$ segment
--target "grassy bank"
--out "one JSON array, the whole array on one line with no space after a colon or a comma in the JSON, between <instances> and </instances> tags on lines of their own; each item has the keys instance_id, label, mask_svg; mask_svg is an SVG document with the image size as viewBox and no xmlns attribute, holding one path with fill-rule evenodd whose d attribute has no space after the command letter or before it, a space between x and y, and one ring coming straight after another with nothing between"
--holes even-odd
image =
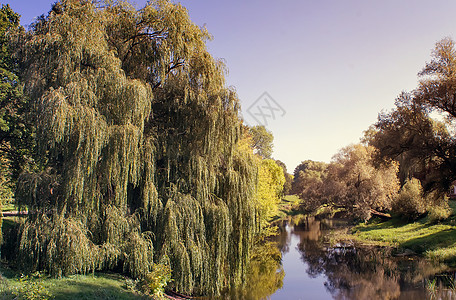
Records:
<instances>
[{"instance_id":1,"label":"grassy bank","mask_svg":"<svg viewBox=\"0 0 456 300\"><path fill-rule=\"evenodd\" d=\"M119 274L115 274L97 273L89 275L74 275L62 278L52 278L41 273L37 273L24 275L9 266L6 261L0 262L0 299L58 299L79 299L83 300L108 299L130 300L131 299L154 299L138 292L134 281ZM2 230L5 238L8 239L10 230L18 225L24 218L19 217L3 217ZM3 251L9 251L12 249L3 248ZM10 210L16 210L13 206Z\"/></svg>"},{"instance_id":2,"label":"grassy bank","mask_svg":"<svg viewBox=\"0 0 456 300\"><path fill-rule=\"evenodd\" d=\"M338 207L332 205L326 204L320 206L312 212L303 210L302 205L302 200L296 195L285 195L281 200L279 204L278 209L276 213L273 217L271 222L288 219L291 217L302 215L311 216L321 218L332 218L337 214L345 211L345 209Z\"/></svg>"},{"instance_id":3,"label":"grassy bank","mask_svg":"<svg viewBox=\"0 0 456 300\"><path fill-rule=\"evenodd\" d=\"M397 254L417 254L432 259L447 263L451 265L456 265L456 216L454 212L456 204L452 203L453 214L445 220L438 222L432 220L428 217L423 218L411 223L406 222L398 218L394 218L384 222L375 222L368 224L361 224L352 228L351 233L344 237L344 239L351 239L357 242L392 247L397 249Z\"/></svg>"},{"instance_id":4,"label":"grassy bank","mask_svg":"<svg viewBox=\"0 0 456 300\"><path fill-rule=\"evenodd\" d=\"M86 300L105 299L123 299L127 300L134 299L153 299L151 298L146 298L128 289L128 281L120 275L116 274L75 275L59 279L43 276L38 273L27 276L20 275L8 270L3 267L1 270L3 275L0 278L0 299L82 299Z\"/></svg>"},{"instance_id":5,"label":"grassy bank","mask_svg":"<svg viewBox=\"0 0 456 300\"><path fill-rule=\"evenodd\" d=\"M296 195L286 195L284 196L283 196L280 203L279 204L278 209L276 213L272 218L272 222L282 219L284 219L297 213L295 209L299 206L300 200Z\"/></svg>"}]
</instances>

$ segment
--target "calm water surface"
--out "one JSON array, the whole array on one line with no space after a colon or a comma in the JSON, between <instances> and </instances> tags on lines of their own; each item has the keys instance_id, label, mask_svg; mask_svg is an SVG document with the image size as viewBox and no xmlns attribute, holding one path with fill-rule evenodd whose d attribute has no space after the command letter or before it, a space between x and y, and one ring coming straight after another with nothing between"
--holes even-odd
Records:
<instances>
[{"instance_id":1,"label":"calm water surface","mask_svg":"<svg viewBox=\"0 0 456 300\"><path fill-rule=\"evenodd\" d=\"M454 272L450 271L443 265L437 265L425 260L414 257L399 257L391 255L388 250L380 248L365 248L359 249L341 246L332 248L323 242L323 238L331 229L346 225L342 222L335 220L326 220L320 221L309 218L304 218L294 226L287 222L282 223L280 235L275 238L282 253L282 264L285 274L282 287L269 297L273 299L402 299L406 300L427 299L456 299L454 291Z\"/></svg>"}]
</instances>

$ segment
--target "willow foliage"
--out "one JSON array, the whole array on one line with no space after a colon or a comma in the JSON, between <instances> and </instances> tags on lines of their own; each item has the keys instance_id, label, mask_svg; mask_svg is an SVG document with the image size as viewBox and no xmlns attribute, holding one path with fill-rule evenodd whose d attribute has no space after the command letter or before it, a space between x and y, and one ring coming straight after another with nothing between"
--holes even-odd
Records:
<instances>
[{"instance_id":1,"label":"willow foliage","mask_svg":"<svg viewBox=\"0 0 456 300\"><path fill-rule=\"evenodd\" d=\"M239 104L235 93L224 85L224 66L207 52L205 41L210 37L206 30L191 23L185 8L166 1L153 1L139 11L127 3L64 0L55 4L47 17L40 18L26 35L17 37L17 54L21 61L25 92L32 100L37 123L37 142L41 157L41 171L23 174L18 185L17 200L30 207L31 214L20 232L20 255L23 262L35 269L46 269L56 275L107 269L122 269L136 277L143 277L152 270L154 261L169 263L172 268L175 288L183 292L201 294L218 294L222 289L242 283L248 261L251 237L258 229L254 202L257 180L257 161L250 150L238 145L241 134L241 122L238 116Z\"/></svg>"}]
</instances>

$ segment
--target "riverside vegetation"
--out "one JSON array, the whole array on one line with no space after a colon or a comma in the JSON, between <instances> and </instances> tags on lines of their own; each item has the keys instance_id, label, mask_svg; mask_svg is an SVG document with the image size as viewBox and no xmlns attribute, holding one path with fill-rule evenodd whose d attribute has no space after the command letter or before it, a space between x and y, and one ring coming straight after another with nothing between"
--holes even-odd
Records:
<instances>
[{"instance_id":1,"label":"riverside vegetation","mask_svg":"<svg viewBox=\"0 0 456 300\"><path fill-rule=\"evenodd\" d=\"M456 253L454 202L450 199L456 177L456 143L454 127L456 119L456 51L455 42L448 37L436 43L430 60L419 74L419 85L414 91L401 93L395 101L395 107L392 111L380 113L377 122L367 129L359 144L347 146L339 151L330 163L303 161L295 170L291 191L301 199L295 207L297 211L307 213L335 213L361 223L353 228L349 235L341 238L395 247L399 251L418 254L447 263L454 266Z\"/></svg>"}]
</instances>

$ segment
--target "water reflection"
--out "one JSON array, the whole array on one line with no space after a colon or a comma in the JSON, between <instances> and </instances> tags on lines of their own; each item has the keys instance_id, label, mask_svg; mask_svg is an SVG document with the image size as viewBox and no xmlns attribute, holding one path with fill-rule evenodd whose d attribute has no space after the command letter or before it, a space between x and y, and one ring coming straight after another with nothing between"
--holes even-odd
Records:
<instances>
[{"instance_id":1,"label":"water reflection","mask_svg":"<svg viewBox=\"0 0 456 300\"><path fill-rule=\"evenodd\" d=\"M303 218L299 220L284 222L281 227L281 234L275 238L283 255L282 263L285 274L283 282L283 287L272 295L270 299L433 299L456 299L454 289L454 273L450 272L443 265L436 265L422 259L407 257L394 257L385 248L378 248L330 247L323 242L323 238L330 230L345 225L339 220L327 220L321 221L310 218Z\"/></svg>"}]
</instances>

